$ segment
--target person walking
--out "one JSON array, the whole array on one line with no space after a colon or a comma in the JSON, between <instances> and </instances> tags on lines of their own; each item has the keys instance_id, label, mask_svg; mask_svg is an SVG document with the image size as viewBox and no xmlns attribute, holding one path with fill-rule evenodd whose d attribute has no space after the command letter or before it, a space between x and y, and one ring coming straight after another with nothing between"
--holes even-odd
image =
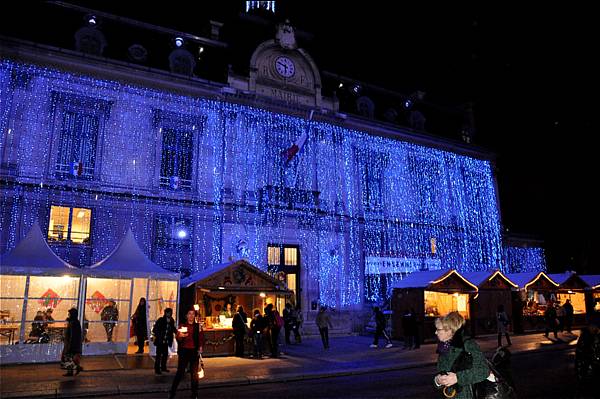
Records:
<instances>
[{"instance_id":1,"label":"person walking","mask_svg":"<svg viewBox=\"0 0 600 399\"><path fill-rule=\"evenodd\" d=\"M448 398L461 399L468 399L473 398L472 385L484 381L492 376L485 357L476 342L472 339L465 339L464 334L465 319L457 312L452 312L447 315L435 320L436 334L439 341L437 351L439 356L437 364L438 373L434 378L435 386L444 390L444 396ZM467 358L466 353L471 361L460 361Z\"/></svg>"},{"instance_id":2,"label":"person walking","mask_svg":"<svg viewBox=\"0 0 600 399\"><path fill-rule=\"evenodd\" d=\"M572 333L572 326L574 314L574 309L569 299L568 298L563 306L565 312L564 321L565 319L565 324L564 326L567 332L570 334Z\"/></svg>"},{"instance_id":3,"label":"person walking","mask_svg":"<svg viewBox=\"0 0 600 399\"><path fill-rule=\"evenodd\" d=\"M235 339L235 356L240 357L244 357L244 339L246 334L247 324L247 316L242 306L241 305L237 307L237 312L234 316L232 322L232 326Z\"/></svg>"},{"instance_id":4,"label":"person walking","mask_svg":"<svg viewBox=\"0 0 600 399\"><path fill-rule=\"evenodd\" d=\"M329 327L333 328L329 313L326 306L321 306L317 315L316 319L316 323L320 333L324 349L329 349Z\"/></svg>"},{"instance_id":5,"label":"person walking","mask_svg":"<svg viewBox=\"0 0 600 399\"><path fill-rule=\"evenodd\" d=\"M303 323L303 315L299 303L295 308L296 316L296 320L294 332L296 343L300 343L302 342L301 335L301 331Z\"/></svg>"},{"instance_id":6,"label":"person walking","mask_svg":"<svg viewBox=\"0 0 600 399\"><path fill-rule=\"evenodd\" d=\"M370 345L371 348L378 348L379 338L382 335L387 341L386 348L391 348L393 345L391 339L387 333L386 329L387 323L385 316L378 306L373 308L375 317L376 325L376 329L373 344Z\"/></svg>"},{"instance_id":7,"label":"person walking","mask_svg":"<svg viewBox=\"0 0 600 399\"><path fill-rule=\"evenodd\" d=\"M132 317L132 321L136 338L138 349L136 353L139 354L144 353L144 348L145 342L148 338L147 321L146 303L146 299L142 297L139 301L139 303L133 316Z\"/></svg>"},{"instance_id":8,"label":"person walking","mask_svg":"<svg viewBox=\"0 0 600 399\"><path fill-rule=\"evenodd\" d=\"M198 380L199 382L198 369L199 363L204 343L204 334L196 320L196 311L192 308L186 314L186 318L185 322L180 324L177 333L176 337L178 344L178 362L177 371L172 384L169 394L169 399L175 398L177 388L183 377L187 368L189 368L191 379L191 390L192 398L198 398Z\"/></svg>"},{"instance_id":9,"label":"person walking","mask_svg":"<svg viewBox=\"0 0 600 399\"><path fill-rule=\"evenodd\" d=\"M283 326L283 321L277 310L274 308L273 304L268 304L265 309L264 315L268 328L269 341L271 352L271 356L275 358L279 357L279 336L281 329Z\"/></svg>"},{"instance_id":10,"label":"person walking","mask_svg":"<svg viewBox=\"0 0 600 399\"><path fill-rule=\"evenodd\" d=\"M68 312L67 325L64 336L64 346L61 357L61 362L66 365L67 373L63 376L73 376L75 370L75 375L79 374L83 369L80 362L82 351L82 330L81 325L78 319L78 312L76 308L71 308Z\"/></svg>"},{"instance_id":11,"label":"person walking","mask_svg":"<svg viewBox=\"0 0 600 399\"><path fill-rule=\"evenodd\" d=\"M101 313L101 320L104 322L103 325L106 332L107 342L112 342L112 338L114 329L118 320L118 314L119 316L118 310L116 306L116 301L110 299L108 305L104 307Z\"/></svg>"},{"instance_id":12,"label":"person walking","mask_svg":"<svg viewBox=\"0 0 600 399\"><path fill-rule=\"evenodd\" d=\"M547 338L549 338L549 332L552 331L555 339L558 339L557 335L558 329L558 325L559 323L557 317L557 313L553 302L549 302L545 311L544 316L546 324L546 327L544 335Z\"/></svg>"},{"instance_id":13,"label":"person walking","mask_svg":"<svg viewBox=\"0 0 600 399\"><path fill-rule=\"evenodd\" d=\"M159 375L163 372L168 372L167 366L168 354L168 348L172 345L175 331L175 323L172 316L173 312L172 308L166 308L162 317L158 318L153 326L152 333L154 337L154 343L156 350L155 365L154 363L155 374Z\"/></svg>"},{"instance_id":14,"label":"person walking","mask_svg":"<svg viewBox=\"0 0 600 399\"><path fill-rule=\"evenodd\" d=\"M284 326L285 332L285 340L286 344L291 344L290 336L293 331L295 339L296 344L300 342L300 338L297 326L297 312L290 303L287 303L283 311Z\"/></svg>"},{"instance_id":15,"label":"person walking","mask_svg":"<svg viewBox=\"0 0 600 399\"><path fill-rule=\"evenodd\" d=\"M561 305L559 301L556 304L556 311L558 322L558 330L562 333L565 329L565 320L566 312L563 305Z\"/></svg>"},{"instance_id":16,"label":"person walking","mask_svg":"<svg viewBox=\"0 0 600 399\"><path fill-rule=\"evenodd\" d=\"M507 347L512 345L510 337L508 332L508 328L510 321L508 316L505 311L503 304L499 305L498 304L496 317L497 323L497 328L498 338L497 336L498 343L498 347L502 346L501 341L502 343L502 335L505 335L507 343Z\"/></svg>"},{"instance_id":17,"label":"person walking","mask_svg":"<svg viewBox=\"0 0 600 399\"><path fill-rule=\"evenodd\" d=\"M263 339L264 334L265 336L266 323L263 317L260 313L260 309L254 309L253 314L253 318L250 325L250 330L252 335L253 341L253 355L255 359L262 359Z\"/></svg>"}]
</instances>

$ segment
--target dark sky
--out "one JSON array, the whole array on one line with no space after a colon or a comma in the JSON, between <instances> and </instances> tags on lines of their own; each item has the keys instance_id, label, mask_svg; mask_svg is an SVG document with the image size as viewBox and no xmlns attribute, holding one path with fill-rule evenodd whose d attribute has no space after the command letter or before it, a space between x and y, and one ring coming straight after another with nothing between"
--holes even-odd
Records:
<instances>
[{"instance_id":1,"label":"dark sky","mask_svg":"<svg viewBox=\"0 0 600 399\"><path fill-rule=\"evenodd\" d=\"M425 91L427 101L452 106L474 101L477 132L474 142L498 154L497 169L503 223L511 232L537 235L546 241L549 267L553 272L571 268L590 273L600 273L600 257L592 249L600 237L592 226L599 215L595 189L598 182L594 136L599 131L597 77L599 71L597 19L592 6L540 3L529 7L519 3L497 2L480 9L466 2L343 1L277 1L278 10L298 28L315 35L305 46L321 69L341 74L404 93L420 90ZM191 2L78 1L74 3L179 30L203 35L207 19L230 21L243 7L244 2L214 0Z\"/></svg>"}]
</instances>

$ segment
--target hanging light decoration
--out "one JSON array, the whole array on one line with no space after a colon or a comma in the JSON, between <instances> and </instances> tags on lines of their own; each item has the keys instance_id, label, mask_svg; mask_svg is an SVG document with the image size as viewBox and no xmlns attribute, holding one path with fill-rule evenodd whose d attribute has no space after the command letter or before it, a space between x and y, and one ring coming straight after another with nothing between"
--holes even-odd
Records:
<instances>
[{"instance_id":1,"label":"hanging light decoration","mask_svg":"<svg viewBox=\"0 0 600 399\"><path fill-rule=\"evenodd\" d=\"M503 248L505 269L509 273L533 272L546 271L547 267L544 248L539 247L529 247L507 246Z\"/></svg>"},{"instance_id":2,"label":"hanging light decoration","mask_svg":"<svg viewBox=\"0 0 600 399\"><path fill-rule=\"evenodd\" d=\"M502 267L498 208L490 162L328 124L235 104L182 96L5 60L0 63L0 124L4 163L18 165L19 175L1 195L7 250L16 245L19 223L31 225L35 219L45 219L52 204L92 209L91 263L101 259L111 251L130 225L141 247L158 264L173 271L194 272L227 260L241 240L247 243L246 252L249 261L266 271L268 243L298 244L310 292L317 292L319 302L332 306L350 306L385 298L394 282L414 270L455 267L460 272ZM56 113L86 107L98 118L96 149L93 168L85 160L72 176L55 175L57 131L52 131L52 121L62 121ZM305 131L309 137L301 151L288 163L281 162L281 153Z\"/></svg>"}]
</instances>

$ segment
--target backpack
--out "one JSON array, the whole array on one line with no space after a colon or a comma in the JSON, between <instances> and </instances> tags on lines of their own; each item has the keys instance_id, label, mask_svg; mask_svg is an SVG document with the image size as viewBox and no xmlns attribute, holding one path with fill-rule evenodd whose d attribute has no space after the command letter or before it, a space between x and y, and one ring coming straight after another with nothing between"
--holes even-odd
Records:
<instances>
[{"instance_id":1,"label":"backpack","mask_svg":"<svg viewBox=\"0 0 600 399\"><path fill-rule=\"evenodd\" d=\"M274 312L275 326L278 328L283 328L284 324L284 321L282 317L280 316L278 311L276 309Z\"/></svg>"}]
</instances>

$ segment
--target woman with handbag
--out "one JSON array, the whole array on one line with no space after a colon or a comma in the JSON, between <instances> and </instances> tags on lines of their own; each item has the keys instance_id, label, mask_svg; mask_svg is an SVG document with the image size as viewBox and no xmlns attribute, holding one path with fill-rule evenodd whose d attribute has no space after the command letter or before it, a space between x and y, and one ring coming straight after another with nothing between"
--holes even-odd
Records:
<instances>
[{"instance_id":1,"label":"woman with handbag","mask_svg":"<svg viewBox=\"0 0 600 399\"><path fill-rule=\"evenodd\" d=\"M81 325L78 319L78 312L76 308L72 308L68 310L67 327L65 330L63 351L61 357L61 367L66 368L68 372L63 376L74 376L73 371L75 371L75 375L79 374L84 368L80 365L80 360L82 352L82 332Z\"/></svg>"},{"instance_id":2,"label":"woman with handbag","mask_svg":"<svg viewBox=\"0 0 600 399\"><path fill-rule=\"evenodd\" d=\"M235 356L240 357L244 357L244 339L248 329L247 324L247 317L242 306L238 306L237 311L233 318L232 323L233 332L235 339Z\"/></svg>"},{"instance_id":3,"label":"woman with handbag","mask_svg":"<svg viewBox=\"0 0 600 399\"><path fill-rule=\"evenodd\" d=\"M469 399L474 397L473 385L489 378L491 373L486 360L477 343L471 339L464 339L464 329L465 319L457 312L451 312L446 316L435 320L436 334L439 340L437 351L439 355L437 366L438 372L434 379L435 385L443 391L445 397L459 399Z\"/></svg>"}]
</instances>

